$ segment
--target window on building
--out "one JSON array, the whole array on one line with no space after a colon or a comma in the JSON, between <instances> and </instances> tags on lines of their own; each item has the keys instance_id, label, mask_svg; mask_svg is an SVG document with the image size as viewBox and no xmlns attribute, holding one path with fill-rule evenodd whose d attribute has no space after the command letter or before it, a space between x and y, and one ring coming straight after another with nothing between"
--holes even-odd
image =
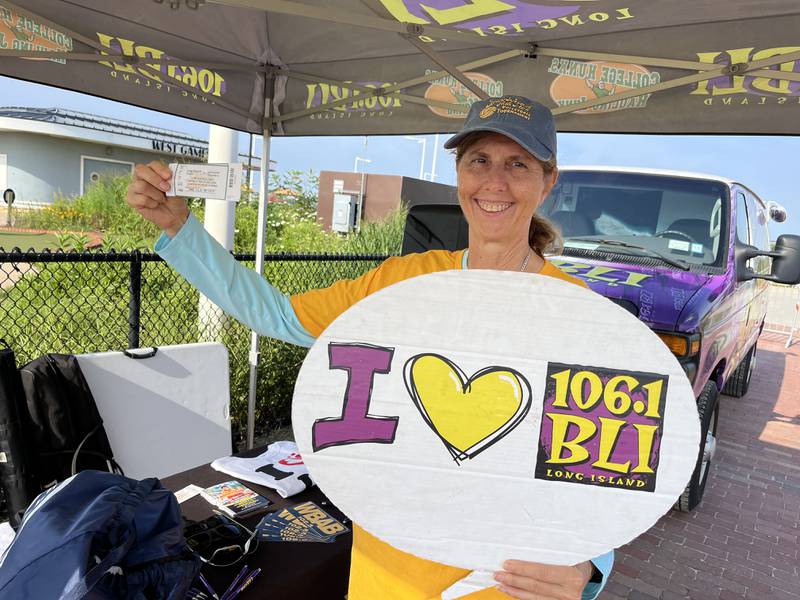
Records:
<instances>
[{"instance_id":1,"label":"window on building","mask_svg":"<svg viewBox=\"0 0 800 600\"><path fill-rule=\"evenodd\" d=\"M81 156L81 180L80 193L84 194L89 187L103 179L132 174L134 166L133 162L114 160L104 158L88 156Z\"/></svg>"}]
</instances>

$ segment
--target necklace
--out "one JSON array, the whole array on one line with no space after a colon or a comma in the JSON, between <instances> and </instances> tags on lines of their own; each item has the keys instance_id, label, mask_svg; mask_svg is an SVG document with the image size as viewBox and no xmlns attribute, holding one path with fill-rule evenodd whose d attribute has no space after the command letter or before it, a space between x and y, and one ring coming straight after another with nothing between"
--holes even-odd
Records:
<instances>
[{"instance_id":1,"label":"necklace","mask_svg":"<svg viewBox=\"0 0 800 600\"><path fill-rule=\"evenodd\" d=\"M529 248L529 251L524 259L520 268L520 271L523 272L525 271L528 265L532 252Z\"/></svg>"},{"instance_id":2,"label":"necklace","mask_svg":"<svg viewBox=\"0 0 800 600\"><path fill-rule=\"evenodd\" d=\"M528 265L530 258L532 254L532 250L529 249L529 251L523 261L520 268L520 272L524 272ZM467 249L464 253L462 260L462 269L469 269L468 262L469 250Z\"/></svg>"}]
</instances>

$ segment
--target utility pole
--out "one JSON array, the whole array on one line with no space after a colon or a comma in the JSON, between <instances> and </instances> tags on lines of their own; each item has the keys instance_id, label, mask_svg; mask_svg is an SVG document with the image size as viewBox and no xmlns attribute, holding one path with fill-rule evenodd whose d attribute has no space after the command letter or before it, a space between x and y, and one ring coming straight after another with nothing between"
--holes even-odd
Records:
<instances>
[{"instance_id":1,"label":"utility pole","mask_svg":"<svg viewBox=\"0 0 800 600\"><path fill-rule=\"evenodd\" d=\"M439 133L435 134L433 153L432 164L430 175L430 179L432 182L436 180L436 167L437 157L439 149Z\"/></svg>"},{"instance_id":2,"label":"utility pole","mask_svg":"<svg viewBox=\"0 0 800 600\"><path fill-rule=\"evenodd\" d=\"M222 200L206 199L205 204L204 228L228 251L233 250L235 213L235 203ZM210 125L208 163L233 163L238 162L238 132L215 125ZM219 340L225 327L227 319L223 311L204 296L200 294L198 309L200 337L205 340Z\"/></svg>"}]
</instances>

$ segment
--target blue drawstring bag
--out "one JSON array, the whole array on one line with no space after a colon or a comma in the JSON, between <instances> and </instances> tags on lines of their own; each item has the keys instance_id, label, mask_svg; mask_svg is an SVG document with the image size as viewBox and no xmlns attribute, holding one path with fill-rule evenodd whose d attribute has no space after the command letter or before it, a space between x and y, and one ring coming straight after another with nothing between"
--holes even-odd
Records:
<instances>
[{"instance_id":1,"label":"blue drawstring bag","mask_svg":"<svg viewBox=\"0 0 800 600\"><path fill-rule=\"evenodd\" d=\"M97 471L83 471L38 496L26 511L14 540L0 559L0 599L104 600L121 598L135 600L183 600L200 567L200 561L190 550L184 537L181 514L175 495L154 478L138 481L116 474Z\"/></svg>"}]
</instances>

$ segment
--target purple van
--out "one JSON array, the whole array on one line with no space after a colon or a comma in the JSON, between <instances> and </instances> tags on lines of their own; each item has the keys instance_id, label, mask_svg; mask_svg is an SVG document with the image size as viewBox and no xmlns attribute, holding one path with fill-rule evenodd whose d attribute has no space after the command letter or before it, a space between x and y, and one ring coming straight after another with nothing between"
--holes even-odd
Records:
<instances>
[{"instance_id":1,"label":"purple van","mask_svg":"<svg viewBox=\"0 0 800 600\"><path fill-rule=\"evenodd\" d=\"M787 215L780 206L762 201L754 192L737 182L719 177L689 173L637 169L569 168L561 170L558 183L539 211L562 231L565 246L561 255L550 260L561 269L583 279L595 291L617 303L646 323L675 354L692 384L697 398L702 434L698 465L677 507L685 512L693 509L702 498L715 447L719 412L718 393L740 398L746 393L756 362L757 341L765 322L769 281L792 284L800 283L800 236L780 235L772 252L767 225L769 220L783 221Z\"/></svg>"},{"instance_id":2,"label":"purple van","mask_svg":"<svg viewBox=\"0 0 800 600\"><path fill-rule=\"evenodd\" d=\"M767 221L784 221L787 213L775 203L767 204L743 184L720 177L680 172L616 168L561 168L558 183L538 211L559 227L565 240L562 253L549 259L562 270L583 279L595 291L612 300L646 323L674 353L692 384L697 400L702 434L697 466L677 506L682 511L692 510L702 498L715 447L720 393L736 397L745 395L755 366L757 340L764 326L769 282L800 284L800 235L781 235L771 252ZM469 231L458 204L427 204L424 198L411 202L403 240L402 254L440 248L455 250L467 247Z\"/></svg>"}]
</instances>

